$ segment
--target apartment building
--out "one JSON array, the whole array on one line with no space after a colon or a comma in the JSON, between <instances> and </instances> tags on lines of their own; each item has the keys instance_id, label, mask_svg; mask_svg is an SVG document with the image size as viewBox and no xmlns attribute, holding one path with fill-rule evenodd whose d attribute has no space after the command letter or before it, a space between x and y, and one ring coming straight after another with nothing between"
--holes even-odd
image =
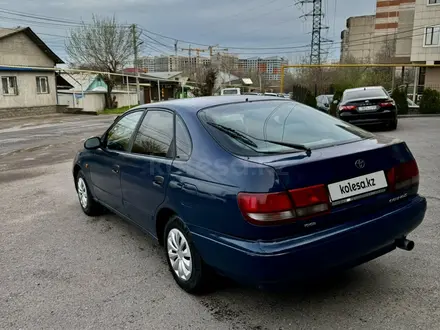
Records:
<instances>
[{"instance_id":1,"label":"apartment building","mask_svg":"<svg viewBox=\"0 0 440 330\"><path fill-rule=\"evenodd\" d=\"M283 65L288 65L288 60L282 57L276 56L264 58L255 57L244 59L239 59L238 67L241 72L260 72L263 78L269 81L281 81L281 69Z\"/></svg>"},{"instance_id":2,"label":"apartment building","mask_svg":"<svg viewBox=\"0 0 440 330\"><path fill-rule=\"evenodd\" d=\"M374 56L373 43L375 32L375 25L376 15L365 15L361 16L351 17L346 20L346 30L342 31L341 36L341 62L346 62L352 59L361 62L369 62L371 57Z\"/></svg>"},{"instance_id":3,"label":"apartment building","mask_svg":"<svg viewBox=\"0 0 440 330\"><path fill-rule=\"evenodd\" d=\"M377 0L376 5L376 13L373 15L351 17L347 19L347 28L341 34L341 61L343 62L350 58L354 58L357 62L374 62L379 61L383 62L383 59L378 58L382 54L386 53L390 57L388 60L392 63L407 63L410 61L412 42L412 35L415 11L415 4L416 0Z\"/></svg>"},{"instance_id":4,"label":"apartment building","mask_svg":"<svg viewBox=\"0 0 440 330\"><path fill-rule=\"evenodd\" d=\"M223 71L230 72L234 72L238 70L239 64L239 60L238 56L234 54L224 53L216 53L211 57L211 61L212 65L218 68Z\"/></svg>"},{"instance_id":5,"label":"apartment building","mask_svg":"<svg viewBox=\"0 0 440 330\"><path fill-rule=\"evenodd\" d=\"M164 56L145 57L139 58L139 68L144 69L148 72L170 72L179 71L190 70L199 66L208 65L211 63L211 59L206 57L200 57L196 56L192 57L171 55L162 55Z\"/></svg>"},{"instance_id":6,"label":"apartment building","mask_svg":"<svg viewBox=\"0 0 440 330\"><path fill-rule=\"evenodd\" d=\"M426 64L440 64L440 0L416 0L415 7L415 11L412 36L411 60L413 63ZM420 68L419 85L422 85L440 90L440 68L425 68Z\"/></svg>"}]
</instances>

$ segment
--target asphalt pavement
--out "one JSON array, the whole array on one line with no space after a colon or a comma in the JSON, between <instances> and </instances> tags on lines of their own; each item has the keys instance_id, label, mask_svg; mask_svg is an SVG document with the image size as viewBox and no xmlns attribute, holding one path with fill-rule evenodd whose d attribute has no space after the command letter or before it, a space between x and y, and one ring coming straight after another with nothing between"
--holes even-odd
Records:
<instances>
[{"instance_id":1,"label":"asphalt pavement","mask_svg":"<svg viewBox=\"0 0 440 330\"><path fill-rule=\"evenodd\" d=\"M328 277L324 273L321 280L310 283L294 283L281 292L270 292L239 286L229 282L222 283L217 291L205 296L191 296L179 289L167 269L162 249L151 239L113 214L91 219L82 214L74 189L71 173L72 157L87 137L101 134L115 117L56 116L43 119L0 122L0 278L0 329L437 329L440 322L440 221L440 118L410 118L400 120L398 131L382 133L406 140L417 160L421 171L421 193L427 197L429 206L425 222L409 236L416 242L415 250L408 252L399 250L337 276Z\"/></svg>"}]
</instances>

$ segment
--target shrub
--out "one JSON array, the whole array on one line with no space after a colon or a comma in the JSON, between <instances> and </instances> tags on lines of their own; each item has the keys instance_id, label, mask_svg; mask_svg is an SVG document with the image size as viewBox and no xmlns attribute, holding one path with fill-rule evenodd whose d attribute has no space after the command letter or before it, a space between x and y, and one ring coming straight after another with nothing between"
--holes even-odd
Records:
<instances>
[{"instance_id":1,"label":"shrub","mask_svg":"<svg viewBox=\"0 0 440 330\"><path fill-rule=\"evenodd\" d=\"M335 104L333 101L330 106L329 113L331 115L335 117L336 117L338 104ZM333 100L336 100L340 102L343 94L344 90L340 89L338 90L336 90L335 94L334 92Z\"/></svg>"},{"instance_id":2,"label":"shrub","mask_svg":"<svg viewBox=\"0 0 440 330\"><path fill-rule=\"evenodd\" d=\"M429 114L440 113L440 94L438 91L428 88L426 88L423 93L422 96L420 104L420 113L425 114Z\"/></svg>"},{"instance_id":3,"label":"shrub","mask_svg":"<svg viewBox=\"0 0 440 330\"><path fill-rule=\"evenodd\" d=\"M395 89L394 89L391 96L394 100L396 103L397 108L399 114L408 114L409 110L406 91L397 88Z\"/></svg>"},{"instance_id":4,"label":"shrub","mask_svg":"<svg viewBox=\"0 0 440 330\"><path fill-rule=\"evenodd\" d=\"M317 103L316 99L313 94L309 91L309 89L301 85L294 85L292 90L293 94L292 95L292 99L298 102L302 103L311 107L315 108L317 107Z\"/></svg>"},{"instance_id":5,"label":"shrub","mask_svg":"<svg viewBox=\"0 0 440 330\"><path fill-rule=\"evenodd\" d=\"M308 106L315 108L317 107L317 102L316 97L312 96L314 95L308 91L306 94L306 95L305 99L303 103Z\"/></svg>"}]
</instances>

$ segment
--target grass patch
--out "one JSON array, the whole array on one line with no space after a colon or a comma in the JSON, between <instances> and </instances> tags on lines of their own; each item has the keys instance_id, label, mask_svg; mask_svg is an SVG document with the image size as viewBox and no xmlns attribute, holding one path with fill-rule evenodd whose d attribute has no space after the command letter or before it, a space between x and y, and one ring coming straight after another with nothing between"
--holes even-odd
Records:
<instances>
[{"instance_id":1,"label":"grass patch","mask_svg":"<svg viewBox=\"0 0 440 330\"><path fill-rule=\"evenodd\" d=\"M132 106L126 106L118 108L110 109L105 109L99 112L99 114L121 114L134 107L134 105Z\"/></svg>"}]
</instances>

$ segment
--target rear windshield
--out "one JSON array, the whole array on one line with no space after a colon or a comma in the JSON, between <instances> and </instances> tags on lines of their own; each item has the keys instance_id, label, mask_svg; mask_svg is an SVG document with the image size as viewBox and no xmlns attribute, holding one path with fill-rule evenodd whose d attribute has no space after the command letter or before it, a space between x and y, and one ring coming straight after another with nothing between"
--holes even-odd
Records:
<instances>
[{"instance_id":1,"label":"rear windshield","mask_svg":"<svg viewBox=\"0 0 440 330\"><path fill-rule=\"evenodd\" d=\"M344 100L361 99L377 98L382 97L388 97L384 90L377 88L376 89L356 90L350 91L346 91L343 98Z\"/></svg>"},{"instance_id":2,"label":"rear windshield","mask_svg":"<svg viewBox=\"0 0 440 330\"><path fill-rule=\"evenodd\" d=\"M275 100L247 102L224 105L204 109L198 113L199 118L218 143L234 154L249 156L260 156L264 154L291 153L301 151L266 141L300 144L308 148L313 149L353 142L373 137L372 134L312 108L293 101L282 99L280 101ZM234 132L227 134L224 128L235 130L247 139L248 143L239 138L232 136ZM220 124L224 130L219 129Z\"/></svg>"}]
</instances>

